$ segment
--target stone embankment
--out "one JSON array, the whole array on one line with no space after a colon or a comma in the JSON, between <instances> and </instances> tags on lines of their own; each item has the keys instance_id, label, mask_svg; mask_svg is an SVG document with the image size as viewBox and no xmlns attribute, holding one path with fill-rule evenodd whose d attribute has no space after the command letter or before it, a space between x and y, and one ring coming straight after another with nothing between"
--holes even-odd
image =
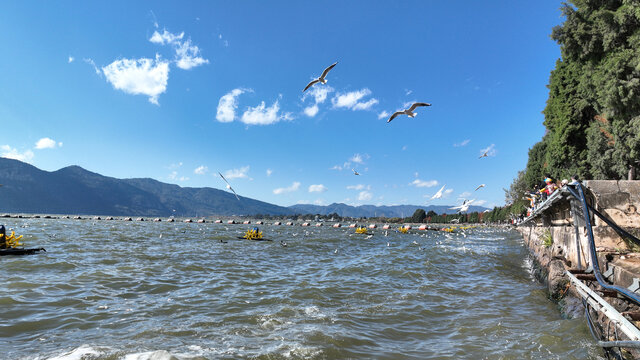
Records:
<instances>
[{"instance_id":1,"label":"stone embankment","mask_svg":"<svg viewBox=\"0 0 640 360\"><path fill-rule=\"evenodd\" d=\"M576 200L566 188L561 188L539 207L517 227L538 263L540 276L548 285L550 296L559 301L567 315L572 316L584 311L577 293L570 283L566 274L566 270L585 270L587 274L593 263L591 258L586 224L580 203ZM607 281L611 284L640 292L640 247L629 239L623 238L611 227L598 217L591 215L590 220L592 225L599 267ZM640 237L640 181L599 181L591 180L583 182L587 202L606 217L634 236ZM637 320L639 307L611 291L604 291L590 275L586 274L582 277L588 285L630 320ZM600 317L598 322L604 322L605 318Z\"/></svg>"}]
</instances>

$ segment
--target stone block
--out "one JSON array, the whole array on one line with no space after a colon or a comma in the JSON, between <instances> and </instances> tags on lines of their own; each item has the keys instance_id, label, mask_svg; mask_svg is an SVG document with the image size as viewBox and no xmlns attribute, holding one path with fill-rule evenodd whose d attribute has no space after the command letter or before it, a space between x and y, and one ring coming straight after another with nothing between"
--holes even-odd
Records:
<instances>
[{"instance_id":1,"label":"stone block","mask_svg":"<svg viewBox=\"0 0 640 360\"><path fill-rule=\"evenodd\" d=\"M635 205L635 209L640 209L640 180L631 180L633 181L626 180L622 180L618 182L619 186L621 192L629 194L629 200L631 204Z\"/></svg>"},{"instance_id":2,"label":"stone block","mask_svg":"<svg viewBox=\"0 0 640 360\"><path fill-rule=\"evenodd\" d=\"M614 194L620 192L620 189L617 180L586 180L582 183L593 193L599 195Z\"/></svg>"}]
</instances>

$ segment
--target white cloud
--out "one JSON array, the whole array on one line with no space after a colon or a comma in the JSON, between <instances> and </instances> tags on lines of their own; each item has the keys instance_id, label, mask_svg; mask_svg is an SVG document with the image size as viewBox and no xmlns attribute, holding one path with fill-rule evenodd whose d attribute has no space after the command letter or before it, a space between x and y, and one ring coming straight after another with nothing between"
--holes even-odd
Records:
<instances>
[{"instance_id":1,"label":"white cloud","mask_svg":"<svg viewBox=\"0 0 640 360\"><path fill-rule=\"evenodd\" d=\"M323 199L318 199L313 202L316 205L318 205L322 206L326 205L326 201Z\"/></svg>"},{"instance_id":2,"label":"white cloud","mask_svg":"<svg viewBox=\"0 0 640 360\"><path fill-rule=\"evenodd\" d=\"M364 163L363 156L359 154L354 154L354 155L350 160L350 161L355 163L362 164Z\"/></svg>"},{"instance_id":3,"label":"white cloud","mask_svg":"<svg viewBox=\"0 0 640 360\"><path fill-rule=\"evenodd\" d=\"M363 103L360 102L356 104L352 107L352 110L366 110L370 108L372 106L378 103L378 100L374 98L373 98Z\"/></svg>"},{"instance_id":4,"label":"white cloud","mask_svg":"<svg viewBox=\"0 0 640 360\"><path fill-rule=\"evenodd\" d=\"M487 201L485 200L478 200L480 201L476 201L475 200L474 205L481 206L487 203Z\"/></svg>"},{"instance_id":5,"label":"white cloud","mask_svg":"<svg viewBox=\"0 0 640 360\"><path fill-rule=\"evenodd\" d=\"M53 140L49 138L42 138L36 142L35 149L45 149L49 148L52 149L56 147L56 145L62 146L62 143L57 144L56 141Z\"/></svg>"},{"instance_id":6,"label":"white cloud","mask_svg":"<svg viewBox=\"0 0 640 360\"><path fill-rule=\"evenodd\" d=\"M267 177L270 177L273 172L271 169L267 169L266 172Z\"/></svg>"},{"instance_id":7,"label":"white cloud","mask_svg":"<svg viewBox=\"0 0 640 360\"><path fill-rule=\"evenodd\" d=\"M305 115L306 115L309 117L314 117L319 111L319 107L316 105L311 105L313 106L306 107L304 110Z\"/></svg>"},{"instance_id":8,"label":"white cloud","mask_svg":"<svg viewBox=\"0 0 640 360\"><path fill-rule=\"evenodd\" d=\"M12 148L8 145L0 145L1 156L5 158L13 159L18 160L24 162L28 162L32 160L34 156L33 151L27 150L21 153L16 148Z\"/></svg>"},{"instance_id":9,"label":"white cloud","mask_svg":"<svg viewBox=\"0 0 640 360\"><path fill-rule=\"evenodd\" d=\"M273 190L273 193L277 195L285 193L294 192L298 190L301 184L300 182L294 182L291 186L284 188L278 188Z\"/></svg>"},{"instance_id":10,"label":"white cloud","mask_svg":"<svg viewBox=\"0 0 640 360\"><path fill-rule=\"evenodd\" d=\"M189 39L182 41L184 37L184 32L177 34L172 34L165 29L161 35L158 31L155 31L149 41L161 45L169 44L172 45L176 53L176 65L183 70L188 70L194 67L205 64L210 62L200 56L200 50L198 46L192 44L191 39Z\"/></svg>"},{"instance_id":11,"label":"white cloud","mask_svg":"<svg viewBox=\"0 0 640 360\"><path fill-rule=\"evenodd\" d=\"M181 162L177 162L179 163L174 163L169 165L168 168L173 170L174 169L178 169L184 164Z\"/></svg>"},{"instance_id":12,"label":"white cloud","mask_svg":"<svg viewBox=\"0 0 640 360\"><path fill-rule=\"evenodd\" d=\"M149 101L154 104L158 105L158 96L166 91L169 71L169 62L161 60L158 55L155 60L146 58L138 59L123 59L117 60L102 68L102 70L108 82L112 84L114 88L134 95L141 94L149 96Z\"/></svg>"},{"instance_id":13,"label":"white cloud","mask_svg":"<svg viewBox=\"0 0 640 360\"><path fill-rule=\"evenodd\" d=\"M444 195L448 195L447 196L451 194L454 190L452 189L447 189L444 191Z\"/></svg>"},{"instance_id":14,"label":"white cloud","mask_svg":"<svg viewBox=\"0 0 640 360\"><path fill-rule=\"evenodd\" d=\"M310 91L305 92L301 100L304 101L309 97L313 97L316 104L320 104L325 102L329 94L335 90L331 87L326 85L324 86L318 86L312 87Z\"/></svg>"},{"instance_id":15,"label":"white cloud","mask_svg":"<svg viewBox=\"0 0 640 360\"><path fill-rule=\"evenodd\" d=\"M457 147L461 147L467 145L470 141L470 139L467 139L463 140L463 141L459 143L456 143L452 146Z\"/></svg>"},{"instance_id":16,"label":"white cloud","mask_svg":"<svg viewBox=\"0 0 640 360\"><path fill-rule=\"evenodd\" d=\"M234 169L228 170L224 173L224 177L229 180L231 179L244 178L248 178L247 174L250 168L249 166L245 166L243 167L238 169Z\"/></svg>"},{"instance_id":17,"label":"white cloud","mask_svg":"<svg viewBox=\"0 0 640 360\"><path fill-rule=\"evenodd\" d=\"M208 172L208 167L203 165L200 166L194 170L194 173L200 175L202 175Z\"/></svg>"},{"instance_id":18,"label":"white cloud","mask_svg":"<svg viewBox=\"0 0 640 360\"><path fill-rule=\"evenodd\" d=\"M382 111L382 112L378 114L378 119L388 118L390 114L386 111Z\"/></svg>"},{"instance_id":19,"label":"white cloud","mask_svg":"<svg viewBox=\"0 0 640 360\"><path fill-rule=\"evenodd\" d=\"M177 179L177 175L178 175L177 171L172 171L168 176L169 179L173 180Z\"/></svg>"},{"instance_id":20,"label":"white cloud","mask_svg":"<svg viewBox=\"0 0 640 360\"><path fill-rule=\"evenodd\" d=\"M183 176L178 179L178 180L182 182L183 182L187 181L191 178Z\"/></svg>"},{"instance_id":21,"label":"white cloud","mask_svg":"<svg viewBox=\"0 0 640 360\"><path fill-rule=\"evenodd\" d=\"M220 98L219 103L217 109L216 119L221 122L232 122L235 118L235 111L238 106L237 97L242 94L248 91L251 92L251 89L243 89L237 88L228 93L224 95Z\"/></svg>"},{"instance_id":22,"label":"white cloud","mask_svg":"<svg viewBox=\"0 0 640 360\"><path fill-rule=\"evenodd\" d=\"M187 70L200 65L209 63L209 60L205 59L200 56L200 50L197 45L192 45L190 38L176 47L176 55L177 59L176 64L180 69Z\"/></svg>"},{"instance_id":23,"label":"white cloud","mask_svg":"<svg viewBox=\"0 0 640 360\"><path fill-rule=\"evenodd\" d=\"M70 56L68 58L68 63L71 63L75 60L74 57Z\"/></svg>"},{"instance_id":24,"label":"white cloud","mask_svg":"<svg viewBox=\"0 0 640 360\"><path fill-rule=\"evenodd\" d=\"M266 107L264 100L261 104L255 107L249 107L243 114L240 120L245 124L254 125L267 125L272 124L278 122L282 120L292 120L292 117L290 113L278 114L279 110L279 102L276 100L272 106Z\"/></svg>"},{"instance_id":25,"label":"white cloud","mask_svg":"<svg viewBox=\"0 0 640 360\"><path fill-rule=\"evenodd\" d=\"M458 199L465 199L472 195L471 194L470 192L464 192L459 195L458 194Z\"/></svg>"},{"instance_id":26,"label":"white cloud","mask_svg":"<svg viewBox=\"0 0 640 360\"><path fill-rule=\"evenodd\" d=\"M497 154L497 150L495 148L495 144L491 144L490 146L484 149L481 149L480 152L481 155L485 153L487 153L488 156L494 156Z\"/></svg>"},{"instance_id":27,"label":"white cloud","mask_svg":"<svg viewBox=\"0 0 640 360\"><path fill-rule=\"evenodd\" d=\"M356 185L350 185L346 187L347 189L352 190L357 190L357 191L366 189L369 190L370 190L370 186L366 186L362 184L358 184Z\"/></svg>"},{"instance_id":28,"label":"white cloud","mask_svg":"<svg viewBox=\"0 0 640 360\"><path fill-rule=\"evenodd\" d=\"M416 179L409 185L413 185L417 187L432 187L438 185L438 181L434 180L425 181L417 179Z\"/></svg>"},{"instance_id":29,"label":"white cloud","mask_svg":"<svg viewBox=\"0 0 640 360\"><path fill-rule=\"evenodd\" d=\"M324 185L320 184L315 185L315 184L309 186L308 190L310 193L313 192L320 192L320 193L324 192L328 190Z\"/></svg>"},{"instance_id":30,"label":"white cloud","mask_svg":"<svg viewBox=\"0 0 640 360\"><path fill-rule=\"evenodd\" d=\"M184 32L177 35L169 32L165 29L161 35L158 31L155 31L149 41L160 45L171 44L178 42L184 38Z\"/></svg>"},{"instance_id":31,"label":"white cloud","mask_svg":"<svg viewBox=\"0 0 640 360\"><path fill-rule=\"evenodd\" d=\"M405 89L405 95L407 96L411 95L413 91L408 89Z\"/></svg>"},{"instance_id":32,"label":"white cloud","mask_svg":"<svg viewBox=\"0 0 640 360\"><path fill-rule=\"evenodd\" d=\"M360 102L360 100L367 96L371 94L370 90L366 88L356 91L344 93L339 93L335 95L332 99L332 103L334 108L347 108L353 110L365 110L378 103L377 99L373 98L365 102Z\"/></svg>"},{"instance_id":33,"label":"white cloud","mask_svg":"<svg viewBox=\"0 0 640 360\"><path fill-rule=\"evenodd\" d=\"M367 191L363 191L359 193L358 198L359 201L369 201L373 198L373 194Z\"/></svg>"}]
</instances>

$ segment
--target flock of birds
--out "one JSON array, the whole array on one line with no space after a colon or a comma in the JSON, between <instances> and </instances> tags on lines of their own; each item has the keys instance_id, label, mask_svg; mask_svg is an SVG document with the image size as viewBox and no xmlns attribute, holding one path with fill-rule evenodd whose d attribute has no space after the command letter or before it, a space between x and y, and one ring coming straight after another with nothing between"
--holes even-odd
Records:
<instances>
[{"instance_id":1,"label":"flock of birds","mask_svg":"<svg viewBox=\"0 0 640 360\"><path fill-rule=\"evenodd\" d=\"M390 115L387 121L389 123L398 116L405 115L413 119L416 115L415 110L419 107L427 107L432 105L430 103L422 102L416 102L406 109L397 111ZM327 82L326 77L331 70L338 64L335 62L323 70L323 71L319 77L312 80L306 85L302 91L303 93L316 84L326 84ZM458 213L466 212L471 204L476 199L468 200L465 199L461 205L450 208L451 209L456 209ZM217 172L226 184L227 189L233 192L237 199L240 200L236 192L220 172ZM432 200L441 198L446 185L444 185L436 194L431 197ZM488 157L488 149L478 158ZM485 184L481 184L474 190L476 191L486 186ZM352 169L354 175L358 176L361 174L354 169Z\"/></svg>"}]
</instances>

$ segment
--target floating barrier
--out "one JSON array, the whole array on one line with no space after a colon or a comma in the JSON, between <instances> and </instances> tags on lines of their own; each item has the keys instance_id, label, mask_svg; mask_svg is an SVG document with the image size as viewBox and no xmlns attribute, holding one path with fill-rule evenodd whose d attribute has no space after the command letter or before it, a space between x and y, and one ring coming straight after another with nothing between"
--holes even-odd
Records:
<instances>
[{"instance_id":1,"label":"floating barrier","mask_svg":"<svg viewBox=\"0 0 640 360\"><path fill-rule=\"evenodd\" d=\"M358 227L357 229L356 227L355 233L360 234L368 234L367 232L367 228L363 227Z\"/></svg>"},{"instance_id":2,"label":"floating barrier","mask_svg":"<svg viewBox=\"0 0 640 360\"><path fill-rule=\"evenodd\" d=\"M332 227L335 228L340 228L342 225L339 223L334 224Z\"/></svg>"},{"instance_id":3,"label":"floating barrier","mask_svg":"<svg viewBox=\"0 0 640 360\"><path fill-rule=\"evenodd\" d=\"M376 229L377 227L377 225L375 224L370 224L369 227L371 229Z\"/></svg>"},{"instance_id":4,"label":"floating barrier","mask_svg":"<svg viewBox=\"0 0 640 360\"><path fill-rule=\"evenodd\" d=\"M227 224L235 224L237 223L233 220L229 220L228 219Z\"/></svg>"},{"instance_id":5,"label":"floating barrier","mask_svg":"<svg viewBox=\"0 0 640 360\"><path fill-rule=\"evenodd\" d=\"M273 225L278 226L282 224L281 222L277 221L276 222L275 221Z\"/></svg>"},{"instance_id":6,"label":"floating barrier","mask_svg":"<svg viewBox=\"0 0 640 360\"><path fill-rule=\"evenodd\" d=\"M386 223L383 227L384 230L388 230L391 229L391 226L387 224Z\"/></svg>"}]
</instances>

